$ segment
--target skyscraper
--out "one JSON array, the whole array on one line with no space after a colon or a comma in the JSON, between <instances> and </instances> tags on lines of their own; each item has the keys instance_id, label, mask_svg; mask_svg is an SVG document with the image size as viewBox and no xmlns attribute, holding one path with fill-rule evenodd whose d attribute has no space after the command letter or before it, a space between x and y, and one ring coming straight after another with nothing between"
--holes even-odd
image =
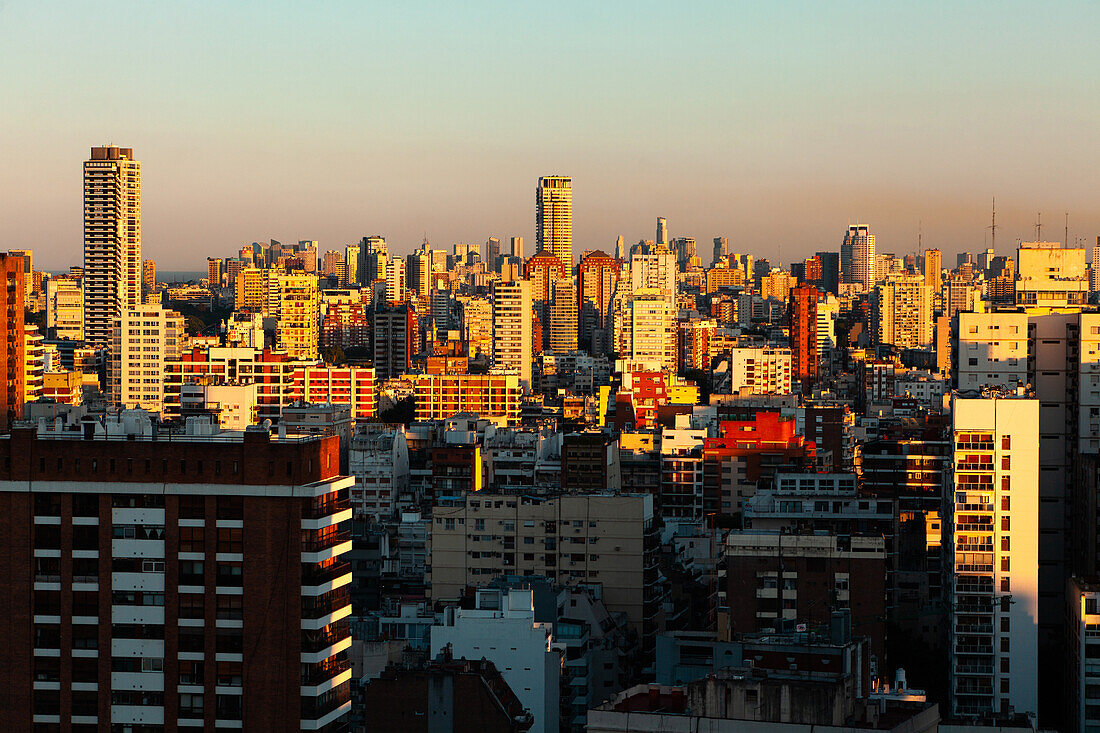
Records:
<instances>
[{"instance_id":1,"label":"skyscraper","mask_svg":"<svg viewBox=\"0 0 1100 733\"><path fill-rule=\"evenodd\" d=\"M713 243L712 264L727 256L728 252L728 238L724 237L713 237Z\"/></svg>"},{"instance_id":2,"label":"skyscraper","mask_svg":"<svg viewBox=\"0 0 1100 733\"><path fill-rule=\"evenodd\" d=\"M512 237L510 241L511 245L511 255L514 257L524 258L523 237Z\"/></svg>"},{"instance_id":3,"label":"skyscraper","mask_svg":"<svg viewBox=\"0 0 1100 733\"><path fill-rule=\"evenodd\" d=\"M662 245L667 247L669 243L667 225L667 219L664 217L657 217L656 224L656 236L655 243L658 245Z\"/></svg>"},{"instance_id":4,"label":"skyscraper","mask_svg":"<svg viewBox=\"0 0 1100 733\"><path fill-rule=\"evenodd\" d=\"M486 267L488 271L498 271L497 266L497 260L501 253L501 243L499 238L495 237L489 237L487 241L486 250Z\"/></svg>"},{"instance_id":5,"label":"skyscraper","mask_svg":"<svg viewBox=\"0 0 1100 733\"><path fill-rule=\"evenodd\" d=\"M141 258L141 165L133 157L133 149L112 146L92 147L89 160L84 162L84 262L85 284L85 338L92 346L106 346L110 340L113 321L125 310L139 307L141 300L142 263Z\"/></svg>"},{"instance_id":6,"label":"skyscraper","mask_svg":"<svg viewBox=\"0 0 1100 733\"><path fill-rule=\"evenodd\" d=\"M565 268L567 274L571 272L573 264L572 245L573 224L572 209L572 178L563 176L544 176L539 178L536 194L536 254L545 251L557 257Z\"/></svg>"},{"instance_id":7,"label":"skyscraper","mask_svg":"<svg viewBox=\"0 0 1100 733\"><path fill-rule=\"evenodd\" d=\"M862 285L863 291L868 291L875 283L875 236L869 233L869 229L866 225L858 224L849 226L840 250L840 262L841 280L845 283Z\"/></svg>"},{"instance_id":8,"label":"skyscraper","mask_svg":"<svg viewBox=\"0 0 1100 733\"><path fill-rule=\"evenodd\" d=\"M532 309L531 282L521 280L506 283L500 282L494 283L492 290L493 364L495 368L509 370L519 375L521 385L527 392L531 389L532 367Z\"/></svg>"},{"instance_id":9,"label":"skyscraper","mask_svg":"<svg viewBox=\"0 0 1100 733\"><path fill-rule=\"evenodd\" d=\"M142 270L142 278L144 291L148 293L156 289L156 261L151 259L147 259L143 261Z\"/></svg>"},{"instance_id":10,"label":"skyscraper","mask_svg":"<svg viewBox=\"0 0 1100 733\"><path fill-rule=\"evenodd\" d=\"M933 344L932 289L926 285L923 276L893 276L875 286L871 300L872 308L871 338L874 344L891 344L901 348L923 348Z\"/></svg>"}]
</instances>

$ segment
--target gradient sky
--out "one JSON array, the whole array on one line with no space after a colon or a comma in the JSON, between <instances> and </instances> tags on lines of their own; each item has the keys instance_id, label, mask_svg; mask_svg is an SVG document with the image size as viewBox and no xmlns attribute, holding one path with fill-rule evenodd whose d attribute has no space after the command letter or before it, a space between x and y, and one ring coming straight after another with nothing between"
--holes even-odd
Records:
<instances>
[{"instance_id":1,"label":"gradient sky","mask_svg":"<svg viewBox=\"0 0 1100 733\"><path fill-rule=\"evenodd\" d=\"M39 269L81 263L81 163L93 144L132 146L143 165L143 253L164 269L202 269L206 255L229 256L254 239L319 239L322 252L376 232L387 236L392 252L410 252L425 234L436 247L521 234L533 249L535 183L541 173L574 176L575 251L652 238L655 216L667 216L671 236L696 236L706 263L712 236L729 236L731 249L787 262L839 245L848 222L868 222L882 251L912 252L921 224L924 244L952 253L985 246L991 196L997 196L1000 253L1034 237L1036 212L1043 211L1044 239L1061 239L1068 210L1071 241L1100 235L1100 2L476 2L404 3L0 2L0 248L33 248Z\"/></svg>"}]
</instances>

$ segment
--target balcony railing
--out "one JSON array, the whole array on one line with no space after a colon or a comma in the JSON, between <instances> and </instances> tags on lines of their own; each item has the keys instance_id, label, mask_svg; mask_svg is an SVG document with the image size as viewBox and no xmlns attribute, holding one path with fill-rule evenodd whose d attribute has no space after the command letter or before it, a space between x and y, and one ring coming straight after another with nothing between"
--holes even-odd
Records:
<instances>
[{"instance_id":1,"label":"balcony railing","mask_svg":"<svg viewBox=\"0 0 1100 733\"><path fill-rule=\"evenodd\" d=\"M351 540L351 533L346 531L327 534L323 539L313 540L303 540L302 545L302 552L319 552L336 546Z\"/></svg>"},{"instance_id":2,"label":"balcony railing","mask_svg":"<svg viewBox=\"0 0 1100 733\"><path fill-rule=\"evenodd\" d=\"M345 575L351 571L351 565L347 562L338 562L322 568L311 564L303 564L302 577L301 582L303 586L314 586L323 584L334 580Z\"/></svg>"}]
</instances>

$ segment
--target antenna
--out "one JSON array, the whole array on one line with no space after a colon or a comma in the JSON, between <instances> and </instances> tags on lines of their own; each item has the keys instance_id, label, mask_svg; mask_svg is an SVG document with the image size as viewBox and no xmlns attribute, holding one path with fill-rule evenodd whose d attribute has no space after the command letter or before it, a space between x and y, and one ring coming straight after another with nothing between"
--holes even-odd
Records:
<instances>
[{"instance_id":1,"label":"antenna","mask_svg":"<svg viewBox=\"0 0 1100 733\"><path fill-rule=\"evenodd\" d=\"M993 196L992 201L992 213L990 229L991 231L991 241L990 248L995 251L995 233L996 229L995 216L995 196Z\"/></svg>"},{"instance_id":2,"label":"antenna","mask_svg":"<svg viewBox=\"0 0 1100 733\"><path fill-rule=\"evenodd\" d=\"M1068 248L1068 215L1069 217L1068 210L1065 214L1065 224L1064 245L1063 243L1064 248Z\"/></svg>"},{"instance_id":3,"label":"antenna","mask_svg":"<svg viewBox=\"0 0 1100 733\"><path fill-rule=\"evenodd\" d=\"M1042 228L1041 219L1041 211L1037 213L1036 232L1036 238L1038 242L1042 242L1042 237L1041 232Z\"/></svg>"}]
</instances>

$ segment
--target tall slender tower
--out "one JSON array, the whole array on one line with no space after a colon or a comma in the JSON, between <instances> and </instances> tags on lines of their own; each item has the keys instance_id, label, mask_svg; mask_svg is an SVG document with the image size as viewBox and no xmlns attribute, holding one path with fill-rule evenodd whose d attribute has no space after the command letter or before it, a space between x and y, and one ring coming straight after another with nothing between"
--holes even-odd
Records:
<instances>
[{"instance_id":1,"label":"tall slender tower","mask_svg":"<svg viewBox=\"0 0 1100 733\"><path fill-rule=\"evenodd\" d=\"M848 227L840 252L840 267L842 283L862 284L864 291L870 290L875 282L875 236L869 232L867 225L857 224Z\"/></svg>"},{"instance_id":2,"label":"tall slender tower","mask_svg":"<svg viewBox=\"0 0 1100 733\"><path fill-rule=\"evenodd\" d=\"M85 338L92 346L105 346L109 343L114 319L127 310L139 307L141 303L142 262L141 257L141 164L134 159L132 149L113 146L92 147L89 160L84 162L84 228Z\"/></svg>"},{"instance_id":3,"label":"tall slender tower","mask_svg":"<svg viewBox=\"0 0 1100 733\"><path fill-rule=\"evenodd\" d=\"M567 274L571 272L573 264L572 247L573 218L572 213L572 178L563 176L544 176L539 178L536 196L536 253L546 251L558 258L566 269Z\"/></svg>"},{"instance_id":4,"label":"tall slender tower","mask_svg":"<svg viewBox=\"0 0 1100 733\"><path fill-rule=\"evenodd\" d=\"M658 245L668 246L669 242L668 236L667 221L666 217L657 217L656 224L656 238L655 243Z\"/></svg>"},{"instance_id":5,"label":"tall slender tower","mask_svg":"<svg viewBox=\"0 0 1100 733\"><path fill-rule=\"evenodd\" d=\"M519 375L521 384L525 390L530 390L532 377L532 312L531 283L523 280L506 283L500 282L494 283L491 294L493 333L493 367L512 370Z\"/></svg>"}]
</instances>

